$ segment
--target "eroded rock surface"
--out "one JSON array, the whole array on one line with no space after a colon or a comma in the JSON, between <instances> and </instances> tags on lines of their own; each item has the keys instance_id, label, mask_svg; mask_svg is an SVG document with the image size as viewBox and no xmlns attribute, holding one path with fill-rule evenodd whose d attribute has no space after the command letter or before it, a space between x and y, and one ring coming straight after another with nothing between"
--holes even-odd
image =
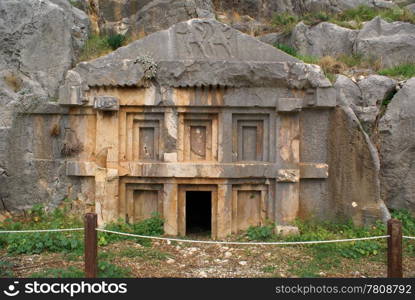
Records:
<instances>
[{"instance_id":1,"label":"eroded rock surface","mask_svg":"<svg viewBox=\"0 0 415 300\"><path fill-rule=\"evenodd\" d=\"M390 207L397 208L405 208L415 212L415 167L414 163L415 151L415 101L414 97L415 93L415 78L409 79L393 98L387 109L385 115L381 118L379 126L381 144L380 153L382 161L381 177L382 187L382 197Z\"/></svg>"},{"instance_id":2,"label":"eroded rock surface","mask_svg":"<svg viewBox=\"0 0 415 300\"><path fill-rule=\"evenodd\" d=\"M415 24L413 24L402 22L395 22L389 23L379 17L377 17L366 23L360 31L356 39L354 46L354 52L368 57L372 57L380 60L383 66L390 67L405 63L415 61Z\"/></svg>"},{"instance_id":3,"label":"eroded rock surface","mask_svg":"<svg viewBox=\"0 0 415 300\"><path fill-rule=\"evenodd\" d=\"M57 204L66 197L77 195L75 181L65 175L65 163L62 159L61 146L67 130L70 126L65 119L65 110L57 105L58 88L64 77L66 71L72 67L88 36L89 30L89 20L86 14L63 0L52 0L48 1L32 0L17 1L5 0L0 2L0 167L2 171L0 177L0 196L5 209L11 210L29 207L37 202L46 202ZM49 143L52 147L41 147L42 143Z\"/></svg>"}]
</instances>

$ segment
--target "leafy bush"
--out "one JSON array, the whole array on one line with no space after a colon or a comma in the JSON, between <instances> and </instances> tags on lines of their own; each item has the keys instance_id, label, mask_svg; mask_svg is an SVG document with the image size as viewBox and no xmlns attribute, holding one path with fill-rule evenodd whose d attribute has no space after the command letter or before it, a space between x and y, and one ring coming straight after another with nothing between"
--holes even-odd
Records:
<instances>
[{"instance_id":1,"label":"leafy bush","mask_svg":"<svg viewBox=\"0 0 415 300\"><path fill-rule=\"evenodd\" d=\"M0 243L5 247L10 254L31 254L40 253L45 251L56 252L77 252L79 253L83 251L83 231L73 231L71 232L54 232L32 233L18 233L4 234ZM24 218L17 220L8 219L0 224L0 230L25 230L71 228L76 228L83 227L82 220L77 216L69 213L69 208L67 204L61 208L57 208L52 211L47 213L42 204L36 204L28 211L28 215Z\"/></svg>"},{"instance_id":2,"label":"leafy bush","mask_svg":"<svg viewBox=\"0 0 415 300\"><path fill-rule=\"evenodd\" d=\"M259 227L250 226L247 231L247 236L249 240L258 240L263 241L271 239L273 236L273 225L269 225L265 226L257 226Z\"/></svg>"},{"instance_id":3,"label":"leafy bush","mask_svg":"<svg viewBox=\"0 0 415 300\"><path fill-rule=\"evenodd\" d=\"M114 50L115 50L122 46L124 42L126 39L125 35L119 34L115 34L107 37L107 42L111 49Z\"/></svg>"},{"instance_id":4,"label":"leafy bush","mask_svg":"<svg viewBox=\"0 0 415 300\"><path fill-rule=\"evenodd\" d=\"M0 246L6 248L9 253L14 254L38 254L46 251L72 253L75 255L82 255L84 247L84 238L83 231L72 231L68 232L19 233L4 234L0 235ZM0 230L20 230L43 229L74 228L83 228L83 222L79 215L72 214L69 210L70 203L66 203L62 208L58 208L46 213L45 208L41 205L34 205L26 217L16 220L8 219L0 224ZM127 224L123 221L107 225L106 229L117 231L133 233L141 235L149 235L154 236L163 234L163 219L156 215L154 217L135 224ZM128 238L128 237L105 233L100 233L99 238L99 245L106 245L112 242ZM135 239L139 242L146 245L151 245L151 240Z\"/></svg>"},{"instance_id":5,"label":"leafy bush","mask_svg":"<svg viewBox=\"0 0 415 300\"><path fill-rule=\"evenodd\" d=\"M114 231L130 233L141 235L152 236L159 236L165 233L163 227L164 221L158 214L154 214L153 217L149 218L138 223L132 224L128 224L121 220L117 222L111 223L106 226L105 229ZM132 239L136 240L136 242L147 246L151 245L151 240L118 235L110 233L100 233L99 237L98 242L100 246L106 245L109 243L116 241L128 239Z\"/></svg>"},{"instance_id":6,"label":"leafy bush","mask_svg":"<svg viewBox=\"0 0 415 300\"><path fill-rule=\"evenodd\" d=\"M391 68L387 68L383 69L378 72L381 75L395 77L406 79L410 78L415 76L415 64L413 63L408 63L406 64L402 64Z\"/></svg>"}]
</instances>

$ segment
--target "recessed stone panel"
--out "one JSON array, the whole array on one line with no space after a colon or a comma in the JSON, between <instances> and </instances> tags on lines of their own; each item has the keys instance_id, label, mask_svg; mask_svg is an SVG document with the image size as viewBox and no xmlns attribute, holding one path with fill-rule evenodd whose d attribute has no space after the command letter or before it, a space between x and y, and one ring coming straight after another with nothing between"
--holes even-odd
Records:
<instances>
[{"instance_id":1,"label":"recessed stone panel","mask_svg":"<svg viewBox=\"0 0 415 300\"><path fill-rule=\"evenodd\" d=\"M269 161L270 156L269 149L269 116L266 114L250 115L246 114L234 114L233 117L233 161Z\"/></svg>"},{"instance_id":2,"label":"recessed stone panel","mask_svg":"<svg viewBox=\"0 0 415 300\"><path fill-rule=\"evenodd\" d=\"M126 140L122 142L126 143L126 159L130 161L159 161L163 159L162 146L162 138L161 134L162 130L161 123L163 117L162 114L138 114L130 113L126 115L126 133L121 137Z\"/></svg>"},{"instance_id":3,"label":"recessed stone panel","mask_svg":"<svg viewBox=\"0 0 415 300\"><path fill-rule=\"evenodd\" d=\"M217 144L218 134L217 115L213 114L190 114L184 113L179 115L179 142L178 140L179 147L178 151L179 161L217 161Z\"/></svg>"},{"instance_id":4,"label":"recessed stone panel","mask_svg":"<svg viewBox=\"0 0 415 300\"><path fill-rule=\"evenodd\" d=\"M267 191L266 187L261 185L235 185L233 188L232 213L232 231L237 232L242 230L246 230L251 226L259 226L265 222L266 215L265 198L266 200Z\"/></svg>"}]
</instances>

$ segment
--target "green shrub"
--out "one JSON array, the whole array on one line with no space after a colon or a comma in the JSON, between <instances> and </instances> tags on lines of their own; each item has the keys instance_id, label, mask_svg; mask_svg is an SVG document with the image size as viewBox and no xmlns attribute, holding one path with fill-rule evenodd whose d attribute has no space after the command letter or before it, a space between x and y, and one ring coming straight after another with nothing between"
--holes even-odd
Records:
<instances>
[{"instance_id":1,"label":"green shrub","mask_svg":"<svg viewBox=\"0 0 415 300\"><path fill-rule=\"evenodd\" d=\"M383 69L378 72L381 75L395 77L406 79L410 78L415 76L415 64L413 63L408 63L406 64L402 64L391 68L387 68Z\"/></svg>"},{"instance_id":2,"label":"green shrub","mask_svg":"<svg viewBox=\"0 0 415 300\"><path fill-rule=\"evenodd\" d=\"M278 44L280 43L273 45L280 50L292 56L297 57L298 53L297 54L297 50L290 46L283 44Z\"/></svg>"},{"instance_id":3,"label":"green shrub","mask_svg":"<svg viewBox=\"0 0 415 300\"><path fill-rule=\"evenodd\" d=\"M85 61L93 59L109 53L113 50L112 49L108 42L108 37L106 36L101 36L94 34L93 33L85 43L78 61Z\"/></svg>"},{"instance_id":4,"label":"green shrub","mask_svg":"<svg viewBox=\"0 0 415 300\"><path fill-rule=\"evenodd\" d=\"M141 235L152 236L159 236L164 234L164 228L163 230L164 221L158 214L154 214L153 217L147 219L141 222L133 224L127 224L122 220L112 223L108 224L105 229L114 231L130 233ZM100 232L98 242L101 247L115 241L130 239L134 239L136 242L146 246L150 246L152 240L118 235L109 233Z\"/></svg>"},{"instance_id":5,"label":"green shrub","mask_svg":"<svg viewBox=\"0 0 415 300\"><path fill-rule=\"evenodd\" d=\"M119 34L115 34L108 36L107 41L108 44L112 50L115 50L122 46L126 39L125 35Z\"/></svg>"},{"instance_id":6,"label":"green shrub","mask_svg":"<svg viewBox=\"0 0 415 300\"><path fill-rule=\"evenodd\" d=\"M53 232L31 233L13 233L0 235L0 246L7 249L7 252L13 254L38 254L46 251L51 252L60 252L71 253L74 255L82 255L84 247L84 236L83 231L71 231L69 232ZM34 205L25 219L15 220L8 219L0 224L0 230L21 230L44 229L73 228L83 228L83 222L81 217L70 213L69 209L70 203L68 203L62 208L57 208L47 213L42 205ZM106 228L111 230L153 236L164 234L163 225L163 219L156 215L154 217L135 224L127 224L122 221L115 223L109 224ZM128 237L105 233L99 233L99 245L106 245L109 243L120 240L127 239ZM147 239L135 239L139 242L145 245L151 245L151 241Z\"/></svg>"},{"instance_id":7,"label":"green shrub","mask_svg":"<svg viewBox=\"0 0 415 300\"><path fill-rule=\"evenodd\" d=\"M258 240L263 241L271 239L273 236L273 225L268 225L266 226L261 226L253 227L255 226L250 226L247 231L247 236L249 240Z\"/></svg>"},{"instance_id":8,"label":"green shrub","mask_svg":"<svg viewBox=\"0 0 415 300\"><path fill-rule=\"evenodd\" d=\"M17 233L3 234L2 239L0 243L6 248L9 253L14 254L37 254L45 251L56 252L76 252L81 253L83 250L83 231L73 231L71 232L54 232L32 233ZM84 226L80 217L69 213L68 204L61 208L57 208L47 213L43 205L35 204L28 212L28 216L24 219L18 221L10 219L0 223L0 230L25 230L71 228L79 228Z\"/></svg>"},{"instance_id":9,"label":"green shrub","mask_svg":"<svg viewBox=\"0 0 415 300\"><path fill-rule=\"evenodd\" d=\"M273 16L272 23L273 26L278 28L282 30L283 32L288 33L292 31L296 24L300 21L299 17L292 15L288 13L282 13L280 14L276 14Z\"/></svg>"}]
</instances>

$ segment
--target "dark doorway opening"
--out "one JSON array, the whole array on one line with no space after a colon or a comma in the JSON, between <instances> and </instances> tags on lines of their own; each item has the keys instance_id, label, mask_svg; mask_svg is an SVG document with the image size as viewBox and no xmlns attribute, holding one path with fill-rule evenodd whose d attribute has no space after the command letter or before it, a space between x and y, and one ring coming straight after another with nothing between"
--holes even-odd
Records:
<instances>
[{"instance_id":1,"label":"dark doorway opening","mask_svg":"<svg viewBox=\"0 0 415 300\"><path fill-rule=\"evenodd\" d=\"M212 210L212 206L211 191L186 191L186 235L191 234L205 234L210 235L211 229Z\"/></svg>"}]
</instances>

